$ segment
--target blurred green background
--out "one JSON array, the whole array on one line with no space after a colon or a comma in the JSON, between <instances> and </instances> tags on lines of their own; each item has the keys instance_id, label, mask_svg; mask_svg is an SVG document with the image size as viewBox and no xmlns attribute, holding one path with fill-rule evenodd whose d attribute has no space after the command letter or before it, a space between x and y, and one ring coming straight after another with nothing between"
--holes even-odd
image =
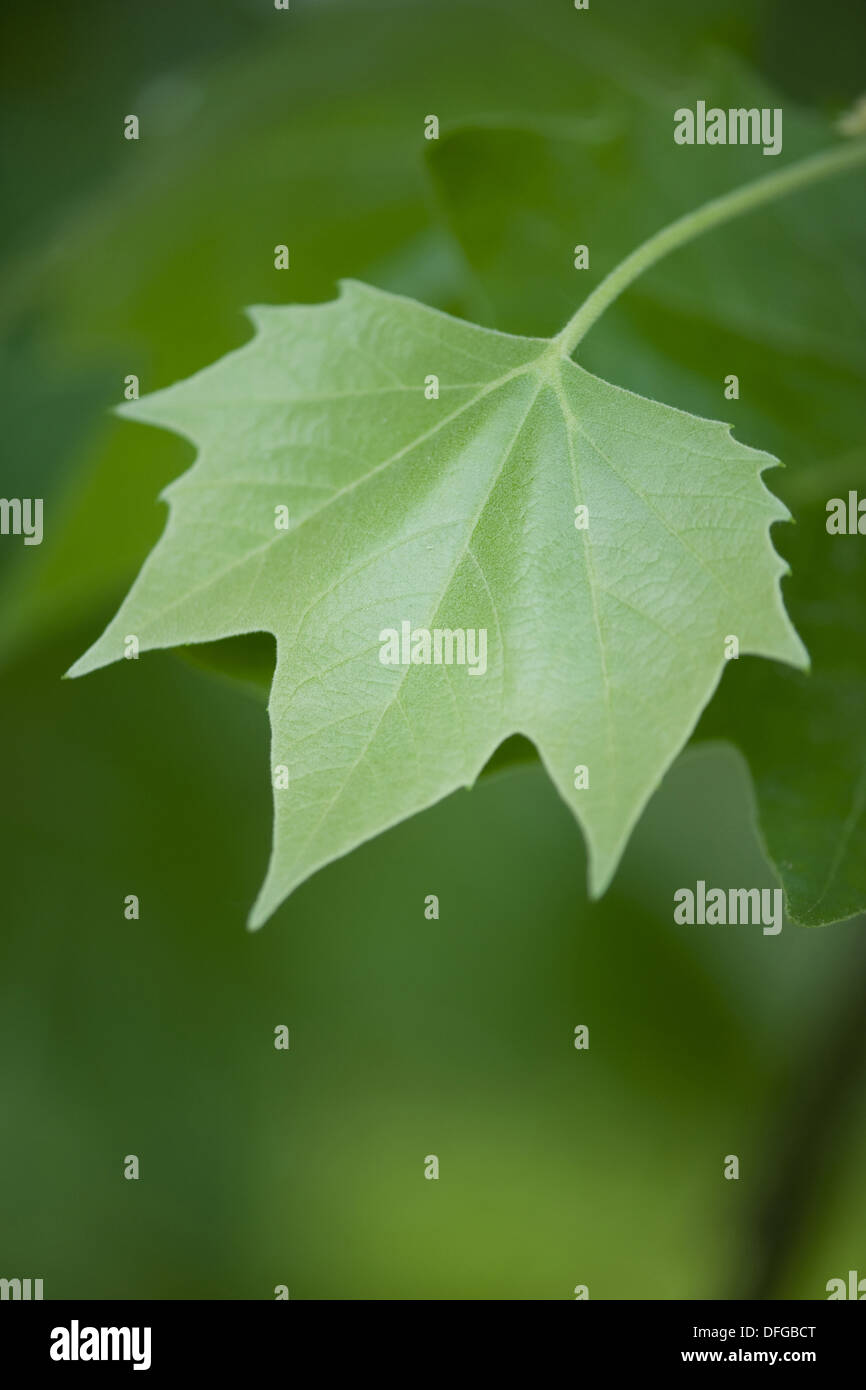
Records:
<instances>
[{"instance_id":1,"label":"blurred green background","mask_svg":"<svg viewBox=\"0 0 866 1390\"><path fill-rule=\"evenodd\" d=\"M258 690L230 675L257 654L240 642L211 653L157 653L74 683L59 678L106 622L164 524L158 490L192 461L184 441L112 418L128 372L149 392L195 370L249 338L246 304L329 299L339 278L352 275L511 331L553 332L608 266L668 218L769 165L756 150L722 150L715 166L678 165L670 132L676 99L783 105L791 153L828 144L833 116L859 94L866 11L853 0L807 0L617 1L578 14L567 0L384 4L255 0L82 0L75 8L52 1L2 14L2 180L11 212L0 227L4 495L45 497L45 544L0 543L0 764L3 768L0 971L0 1277L43 1277L46 1298L270 1298L279 1283L296 1299L561 1299L586 1283L592 1298L825 1297L826 1280L866 1266L863 919L765 937L755 928L674 927L671 895L683 885L775 886L757 834L748 766L710 721L653 798L606 898L588 903L581 836L537 765L492 775L315 876L253 937L242 925L266 865L270 833L267 718ZM684 408L729 419L718 385L727 370L752 376L737 436L787 459L792 497L825 498L810 469L863 448L849 394L864 351L850 266L863 230L851 216L856 194L838 185L670 261L586 340L586 366ZM568 251L579 240L598 248L591 284L577 286ZM292 271L273 270L273 246L291 245ZM427 113L443 124L435 148L422 139ZM122 139L124 115L141 118L140 141ZM288 1054L272 1047L279 1023L292 1030ZM124 920L123 900L139 894L141 920ZM722 1178L729 1153L740 1156L740 1181ZM140 1158L140 1181L122 1178L128 1153ZM572 1047L579 1023L590 1027L589 1052ZM422 1176L429 1153L440 1157L440 1181ZM429 893L440 896L440 920L424 918Z\"/></svg>"}]
</instances>

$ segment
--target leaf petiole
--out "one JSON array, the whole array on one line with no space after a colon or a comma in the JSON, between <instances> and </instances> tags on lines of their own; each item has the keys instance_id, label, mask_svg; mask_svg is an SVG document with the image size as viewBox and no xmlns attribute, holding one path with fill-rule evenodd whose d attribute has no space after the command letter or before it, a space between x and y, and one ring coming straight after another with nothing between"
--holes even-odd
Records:
<instances>
[{"instance_id":1,"label":"leaf petiole","mask_svg":"<svg viewBox=\"0 0 866 1390\"><path fill-rule=\"evenodd\" d=\"M553 341L564 355L570 356L586 334L607 308L638 276L672 251L730 220L798 189L866 162L866 139L858 139L801 160L782 170L760 178L715 199L676 220L652 236L628 256L600 282Z\"/></svg>"}]
</instances>

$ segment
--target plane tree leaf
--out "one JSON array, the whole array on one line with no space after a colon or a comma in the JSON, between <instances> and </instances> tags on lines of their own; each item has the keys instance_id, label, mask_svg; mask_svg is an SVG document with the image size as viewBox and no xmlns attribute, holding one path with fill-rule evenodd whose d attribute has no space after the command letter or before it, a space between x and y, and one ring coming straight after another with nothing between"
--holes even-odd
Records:
<instances>
[{"instance_id":1,"label":"plane tree leaf","mask_svg":"<svg viewBox=\"0 0 866 1390\"><path fill-rule=\"evenodd\" d=\"M866 751L861 710L866 668L862 613L866 566L862 536L828 535L826 505L832 497L866 496L866 462L862 449L866 367L866 269L862 233L866 209L866 186L861 176L801 191L738 228L716 230L651 269L580 346L586 367L702 415L718 410L726 377L736 372L740 397L723 405L738 434L786 460L776 488L798 522L779 537L793 571L785 604L813 659L809 676L763 661L733 663L694 736L729 739L745 754L753 780L761 838L784 887L789 916L806 925L822 925L866 911ZM575 272L566 252L578 237L592 247L592 280L624 251L631 229L615 199L624 179L634 203L659 225L681 213L684 198L707 198L746 175L757 151L733 146L707 159L690 149L689 187L683 183L680 153L669 140L666 99L664 123L652 117L652 102L628 126L594 134L578 126L470 125L453 129L428 152L440 206L476 278L489 321L541 333L561 322L574 295ZM781 97L722 54L710 89L720 105L780 106ZM834 131L822 117L785 107L785 158L830 145ZM576 211L573 189L584 195Z\"/></svg>"},{"instance_id":2,"label":"plane tree leaf","mask_svg":"<svg viewBox=\"0 0 866 1390\"><path fill-rule=\"evenodd\" d=\"M719 696L705 712L695 736L731 739L746 756L755 786L762 838L784 884L790 917L806 926L822 925L857 915L866 908L866 729L863 718L863 693L866 686L866 555L863 535L827 532L827 498L837 497L848 512L851 492L866 497L866 455L862 448L832 461L821 460L797 475L789 468L783 477L784 495L798 524L784 532L784 550L793 570L785 597L809 649L813 667L808 676L775 663L744 661L728 672Z\"/></svg>"},{"instance_id":3,"label":"plane tree leaf","mask_svg":"<svg viewBox=\"0 0 866 1390\"><path fill-rule=\"evenodd\" d=\"M621 390L576 366L557 341L501 335L356 282L343 282L338 300L321 305L254 309L255 337L246 346L188 380L124 407L124 414L178 431L199 445L196 464L168 488L169 523L118 614L69 674L80 675L134 652L265 630L277 639L270 707L275 817L271 864L250 920L257 926L312 872L375 834L474 780L501 741L516 733L530 740L584 830L589 852L590 890L604 891L641 809L689 734L719 680L732 634L744 651L803 666L807 657L781 603L780 579L785 567L769 541L770 524L789 515L760 479L773 458L734 441L728 428Z\"/></svg>"}]
</instances>

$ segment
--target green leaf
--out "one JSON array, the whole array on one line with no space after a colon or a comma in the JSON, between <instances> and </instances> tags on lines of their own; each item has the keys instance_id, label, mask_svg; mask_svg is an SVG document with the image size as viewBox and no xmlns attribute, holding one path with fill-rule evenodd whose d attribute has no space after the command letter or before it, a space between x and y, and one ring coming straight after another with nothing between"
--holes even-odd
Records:
<instances>
[{"instance_id":1,"label":"green leaf","mask_svg":"<svg viewBox=\"0 0 866 1390\"><path fill-rule=\"evenodd\" d=\"M789 915L803 925L823 925L856 915L866 908L866 729L863 718L863 692L866 687L866 613L862 602L866 586L866 551L862 535L833 535L826 532L827 500L836 495L847 503L849 489L866 497L866 454L862 451L806 470L797 477L787 470L784 494L799 523L785 534L785 552L794 570L786 597L813 659L810 676L768 663L743 662L727 674L719 697L706 712L697 732L702 737L731 739L743 750L756 787L760 826L767 850L784 884Z\"/></svg>"},{"instance_id":2,"label":"green leaf","mask_svg":"<svg viewBox=\"0 0 866 1390\"><path fill-rule=\"evenodd\" d=\"M111 65L92 75L89 103L74 98L74 71L31 71L31 101L11 108L18 204L32 207L16 224L23 254L0 269L0 334L10 343L0 376L6 457L27 478L9 491L44 494L52 512L43 545L27 553L0 547L0 567L10 561L0 593L0 659L117 601L156 539L158 516L148 501L186 464L179 441L141 439L148 456L130 460L130 432L104 423L128 371L139 374L142 393L163 387L244 341L240 305L261 302L318 302L332 296L338 277L348 275L475 318L470 278L436 215L425 178L423 124L418 92L429 92L446 130L479 114L509 112L512 118L573 117L577 107L590 130L620 128L629 90L649 86L664 95L701 39L724 40L731 14L697 13L690 0L671 0L665 26L638 0L596 12L591 23L557 0L526 6L525 0L498 0L495 19L496 62L489 62L492 20L488 0L437 0L436 5L346 3L299 6L287 24L260 5L248 7L250 46L233 33L231 61L205 59L189 18L178 20L178 38L147 29L147 43L118 53L133 70ZM104 138L106 115L134 89L148 136L133 146ZM625 251L656 227L642 196L617 208L616 227ZM61 152L29 114L53 106L64 111L68 137ZM70 155L89 166L64 204L57 191L69 185ZM291 244L291 274L273 269L273 245L280 240ZM162 41L171 60L168 80L153 53ZM576 298L569 282L561 314L549 327L559 327ZM714 90L710 73L694 77L694 90ZM512 331L547 332L511 319L502 324ZM225 28L208 23L207 51ZM736 1L754 24L755 0ZM40 179L29 173L39 161L49 166Z\"/></svg>"},{"instance_id":3,"label":"green leaf","mask_svg":"<svg viewBox=\"0 0 866 1390\"><path fill-rule=\"evenodd\" d=\"M581 360L593 371L702 415L719 409L726 374L738 373L741 398L723 403L738 435L786 460L777 488L799 525L785 530L781 545L795 575L786 590L786 606L813 659L809 677L760 662L733 662L695 736L729 739L745 754L753 778L761 837L785 890L787 911L794 920L816 926L866 911L866 861L862 799L866 776L861 694L866 686L866 646L858 617L866 575L862 538L828 537L824 507L831 496L866 495L866 461L862 456L863 401L866 390L866 273L862 229L866 215L866 185L853 176L805 190L735 227L716 230L655 267L631 287L581 345ZM557 326L571 307L576 275L563 251L577 240L591 244L594 270L589 285L624 252L649 207L652 229L681 214L686 200L713 197L754 170L756 151L743 146L716 150L710 159L689 149L685 166L651 103L634 98L634 112L606 128L498 125L455 129L428 153L442 208L480 284L479 302L490 321L542 333ZM783 99L728 56L717 56L711 89L719 105L779 107ZM830 145L834 138L829 121L785 105L785 159ZM634 214L617 203L624 185ZM708 73L692 80L693 91L710 81Z\"/></svg>"},{"instance_id":4,"label":"green leaf","mask_svg":"<svg viewBox=\"0 0 866 1390\"><path fill-rule=\"evenodd\" d=\"M255 309L253 341L189 380L124 408L124 413L181 432L201 448L195 467L168 488L170 523L115 620L69 674L79 675L122 657L130 635L145 650L264 630L276 636L277 661L270 701L272 767L289 769L289 786L275 790L275 832L270 868L250 919L256 927L313 871L394 823L473 781L499 744L513 733L530 739L586 834L591 892L604 891L642 808L689 734L720 679L727 635L738 635L741 650L804 666L806 654L783 609L779 581L785 566L770 544L769 525L789 515L759 477L775 460L734 441L727 426L690 416L601 381L563 355L560 343L498 334L355 282L343 282L340 298L324 305ZM406 622L414 629L486 632L486 671L480 664L382 664L382 633ZM291 530L274 528L279 507L289 507ZM588 506L589 530L575 527L575 507ZM428 399L425 383L432 374L440 381L439 399ZM589 787L575 789L577 766L588 768Z\"/></svg>"}]
</instances>

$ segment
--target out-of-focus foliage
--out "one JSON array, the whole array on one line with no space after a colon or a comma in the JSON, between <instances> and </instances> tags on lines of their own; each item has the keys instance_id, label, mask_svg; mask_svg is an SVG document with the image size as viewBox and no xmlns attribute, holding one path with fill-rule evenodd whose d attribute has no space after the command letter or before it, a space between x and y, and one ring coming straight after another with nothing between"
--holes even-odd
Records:
<instances>
[{"instance_id":1,"label":"out-of-focus foliage","mask_svg":"<svg viewBox=\"0 0 866 1390\"><path fill-rule=\"evenodd\" d=\"M431 110L453 131L485 119L594 116L612 82L649 92L668 125L673 81L710 46L766 72L786 96L829 108L849 100L860 7L826 3L818 36L811 7L786 3L562 5L294 4L287 15L248 1L137 6L90 1L4 11L4 178L16 191L16 217L3 225L4 494L46 497L46 542L24 552L3 542L2 811L0 1274L44 1276L46 1297L270 1297L281 1282L297 1297L567 1298L584 1281L594 1298L746 1295L766 1267L773 1296L822 1297L827 1279L863 1263L866 1114L849 1091L792 1160L789 1147L838 1073L832 1048L858 980L858 922L827 931L675 928L672 891L697 880L753 887L775 883L750 826L750 776L729 749L694 750L675 767L638 828L610 894L600 906L585 901L583 851L570 818L537 768L491 778L362 848L301 888L267 932L251 938L241 924L264 867L269 821L267 717L241 688L161 653L72 684L58 678L105 621L165 522L152 498L192 460L189 446L107 417L130 371L157 389L246 340L245 304L325 299L347 274L492 323L481 280L445 223L420 137ZM833 374L794 376L777 343L750 351L738 438L787 456L793 510L796 462L755 395L768 377L796 420L809 421L808 390L834 414ZM666 400L706 402L727 331L716 323L683 360L665 359ZM617 379L653 394L636 300L594 331L624 334ZM764 1219L771 1194L798 1160L807 1173L781 1245ZM616 230L628 249L645 231L629 203ZM138 144L122 141L122 117L135 110L145 122ZM273 271L273 245L292 244L292 272ZM689 311L651 307L681 335ZM140 1182L122 1180L123 1156L140 1156ZM740 1182L721 1177L728 1152L741 1154ZM440 1182L423 1181L424 1156L440 1155ZM140 895L141 921L123 919L126 894ZM273 1050L277 1024L291 1027L291 1051ZM590 1026L589 1052L571 1046L577 1024ZM439 921L424 919L427 894L440 895Z\"/></svg>"}]
</instances>

